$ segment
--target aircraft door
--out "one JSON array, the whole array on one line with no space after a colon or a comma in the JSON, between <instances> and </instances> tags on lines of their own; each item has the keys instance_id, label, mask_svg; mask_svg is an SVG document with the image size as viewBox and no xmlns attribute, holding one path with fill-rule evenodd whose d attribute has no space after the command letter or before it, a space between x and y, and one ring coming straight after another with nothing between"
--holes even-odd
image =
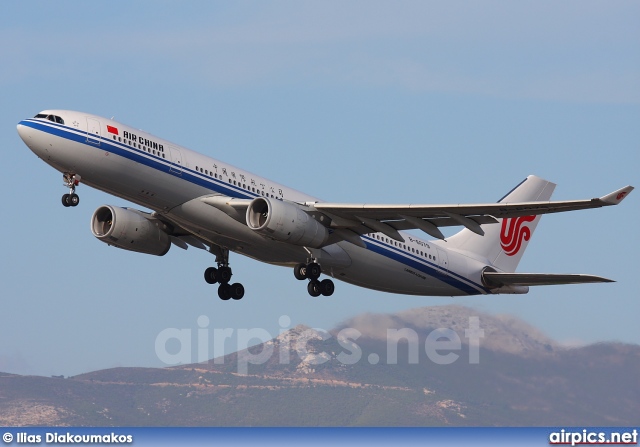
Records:
<instances>
[{"instance_id":1,"label":"aircraft door","mask_svg":"<svg viewBox=\"0 0 640 447\"><path fill-rule=\"evenodd\" d=\"M100 147L100 122L95 119L87 117L87 142Z\"/></svg>"},{"instance_id":2,"label":"aircraft door","mask_svg":"<svg viewBox=\"0 0 640 447\"><path fill-rule=\"evenodd\" d=\"M446 251L439 248L437 248L438 258L438 263L441 268L446 271L447 275L449 272L449 265L448 256Z\"/></svg>"},{"instance_id":3,"label":"aircraft door","mask_svg":"<svg viewBox=\"0 0 640 447\"><path fill-rule=\"evenodd\" d=\"M179 149L169 145L169 153L171 161L172 162L170 166L170 172L177 175L182 175L182 170L183 164L182 155Z\"/></svg>"}]
</instances>

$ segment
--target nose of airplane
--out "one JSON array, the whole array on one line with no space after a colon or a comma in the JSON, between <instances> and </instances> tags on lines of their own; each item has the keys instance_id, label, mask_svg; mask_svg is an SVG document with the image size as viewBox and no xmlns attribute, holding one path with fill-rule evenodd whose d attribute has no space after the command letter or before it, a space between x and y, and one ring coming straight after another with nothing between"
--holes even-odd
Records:
<instances>
[{"instance_id":1,"label":"nose of airplane","mask_svg":"<svg viewBox=\"0 0 640 447\"><path fill-rule=\"evenodd\" d=\"M17 130L20 137L30 150L35 153L41 156L39 153L38 146L34 133L34 129L27 125L22 121L17 125Z\"/></svg>"},{"instance_id":2,"label":"nose of airplane","mask_svg":"<svg viewBox=\"0 0 640 447\"><path fill-rule=\"evenodd\" d=\"M18 133L21 139L27 144L31 138L32 129L29 127L25 125L23 121L22 121L18 123L17 128Z\"/></svg>"},{"instance_id":3,"label":"nose of airplane","mask_svg":"<svg viewBox=\"0 0 640 447\"><path fill-rule=\"evenodd\" d=\"M20 137L23 141L24 143L28 145L29 137L29 128L26 126L21 122L17 124L17 130Z\"/></svg>"},{"instance_id":4,"label":"nose of airplane","mask_svg":"<svg viewBox=\"0 0 640 447\"><path fill-rule=\"evenodd\" d=\"M20 137L24 140L25 138L25 126L24 126L21 121L17 126L17 130Z\"/></svg>"}]
</instances>

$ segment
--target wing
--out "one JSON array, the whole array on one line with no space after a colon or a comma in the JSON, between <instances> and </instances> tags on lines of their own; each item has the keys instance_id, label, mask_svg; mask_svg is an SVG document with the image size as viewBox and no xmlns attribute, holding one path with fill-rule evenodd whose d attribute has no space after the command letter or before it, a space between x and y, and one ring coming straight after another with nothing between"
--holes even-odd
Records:
<instances>
[{"instance_id":1,"label":"wing","mask_svg":"<svg viewBox=\"0 0 640 447\"><path fill-rule=\"evenodd\" d=\"M438 228L446 226L463 226L478 234L483 235L482 224L498 223L497 219L562 212L602 207L619 204L634 188L630 185L601 197L583 200L559 201L538 201L510 203L506 202L482 204L416 205L417 204L397 205L321 203L307 204L331 218L333 228L349 230L361 234L380 232L395 240L404 241L398 230L419 229L439 239L445 238Z\"/></svg>"},{"instance_id":2,"label":"wing","mask_svg":"<svg viewBox=\"0 0 640 447\"><path fill-rule=\"evenodd\" d=\"M481 204L461 204L427 205L411 204L403 205L365 204L347 204L323 202L309 202L296 204L307 213L324 222L333 230L329 243L346 240L360 246L365 246L359 235L380 232L397 241L405 242L398 230L419 229L438 239L445 239L439 227L456 226L463 226L480 235L485 235L481 225L496 223L502 218L536 215L603 207L618 204L635 188L627 186L602 197L584 200L556 201L505 202ZM252 200L228 197L214 194L200 198L200 200L223 211L241 223L246 223L245 213Z\"/></svg>"},{"instance_id":3,"label":"wing","mask_svg":"<svg viewBox=\"0 0 640 447\"><path fill-rule=\"evenodd\" d=\"M485 272L482 274L484 282L488 285L499 287L511 285L524 286L552 285L569 284L595 283L610 282L615 282L613 280L594 275L576 274L552 274L530 273L512 273L490 272Z\"/></svg>"}]
</instances>

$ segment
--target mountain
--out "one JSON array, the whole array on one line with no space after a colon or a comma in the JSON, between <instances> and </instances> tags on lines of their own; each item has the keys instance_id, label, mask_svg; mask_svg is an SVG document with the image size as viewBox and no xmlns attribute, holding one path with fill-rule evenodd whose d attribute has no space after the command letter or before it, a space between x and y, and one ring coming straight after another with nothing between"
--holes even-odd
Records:
<instances>
[{"instance_id":1,"label":"mountain","mask_svg":"<svg viewBox=\"0 0 640 447\"><path fill-rule=\"evenodd\" d=\"M424 307L391 315L362 314L325 333L300 325L265 343L203 363L165 368L113 368L64 379L0 374L0 425L189 426L304 426L351 426L355 425L412 426L478 426L482 425L517 426L623 426L640 425L640 346L615 343L605 343L570 349L564 348L529 325L513 317L488 315L460 306Z\"/></svg>"}]
</instances>

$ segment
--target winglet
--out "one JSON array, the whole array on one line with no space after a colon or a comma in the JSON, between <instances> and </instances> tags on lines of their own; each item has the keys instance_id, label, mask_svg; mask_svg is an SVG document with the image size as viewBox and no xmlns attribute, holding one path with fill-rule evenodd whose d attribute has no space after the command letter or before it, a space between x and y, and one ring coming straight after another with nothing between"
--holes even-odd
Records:
<instances>
[{"instance_id":1,"label":"winglet","mask_svg":"<svg viewBox=\"0 0 640 447\"><path fill-rule=\"evenodd\" d=\"M626 186L602 197L601 196L599 200L609 205L617 205L635 188L631 186Z\"/></svg>"}]
</instances>

